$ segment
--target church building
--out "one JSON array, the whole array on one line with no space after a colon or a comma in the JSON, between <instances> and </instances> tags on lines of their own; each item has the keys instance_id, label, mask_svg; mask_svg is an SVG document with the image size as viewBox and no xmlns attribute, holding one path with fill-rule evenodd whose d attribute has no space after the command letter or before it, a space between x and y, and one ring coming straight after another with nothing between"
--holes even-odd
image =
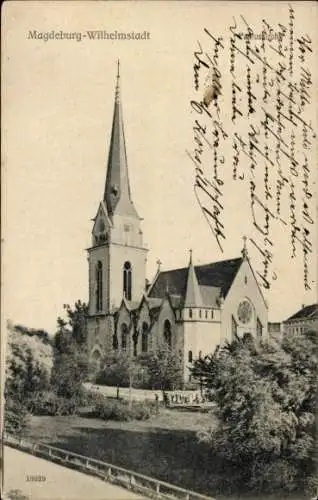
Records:
<instances>
[{"instance_id":1,"label":"church building","mask_svg":"<svg viewBox=\"0 0 318 500\"><path fill-rule=\"evenodd\" d=\"M183 363L184 382L188 382L190 374L189 368L196 358L212 353L217 346L226 340L231 340L246 333L259 337L267 335L267 306L249 260L245 243L241 255L237 258L200 265L194 265L191 251L186 267L161 271L160 262L153 282L149 284L146 278L147 247L144 243L140 217L132 200L129 180L120 89L120 78L118 65L114 110L105 187L94 221L91 246L88 250L89 282L88 345L91 363L99 367L104 356L113 352L125 352L134 358L141 353L154 352L165 343L180 355Z\"/></svg>"}]
</instances>

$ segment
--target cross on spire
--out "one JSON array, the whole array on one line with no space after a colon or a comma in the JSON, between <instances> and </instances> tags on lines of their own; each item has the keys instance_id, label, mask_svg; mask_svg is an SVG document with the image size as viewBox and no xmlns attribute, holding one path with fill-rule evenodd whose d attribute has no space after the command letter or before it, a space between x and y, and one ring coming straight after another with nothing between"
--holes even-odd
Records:
<instances>
[{"instance_id":1,"label":"cross on spire","mask_svg":"<svg viewBox=\"0 0 318 500\"><path fill-rule=\"evenodd\" d=\"M120 98L120 62L118 58L117 63L117 70L116 83L115 98L115 102L119 102Z\"/></svg>"},{"instance_id":2,"label":"cross on spire","mask_svg":"<svg viewBox=\"0 0 318 500\"><path fill-rule=\"evenodd\" d=\"M192 255L193 251L191 248L189 251L189 265L193 264L192 263Z\"/></svg>"},{"instance_id":3,"label":"cross on spire","mask_svg":"<svg viewBox=\"0 0 318 500\"><path fill-rule=\"evenodd\" d=\"M162 262L160 259L157 259L156 263L158 267L158 270L159 272Z\"/></svg>"},{"instance_id":4,"label":"cross on spire","mask_svg":"<svg viewBox=\"0 0 318 500\"><path fill-rule=\"evenodd\" d=\"M243 258L247 258L248 255L246 241L247 243L247 238L244 234L243 239L243 245L242 254Z\"/></svg>"}]
</instances>

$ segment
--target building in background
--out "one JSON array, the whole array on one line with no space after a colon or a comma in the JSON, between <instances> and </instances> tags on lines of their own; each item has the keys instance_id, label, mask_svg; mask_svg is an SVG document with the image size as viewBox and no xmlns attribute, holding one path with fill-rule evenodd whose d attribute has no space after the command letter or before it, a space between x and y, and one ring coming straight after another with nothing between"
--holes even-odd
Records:
<instances>
[{"instance_id":1,"label":"building in background","mask_svg":"<svg viewBox=\"0 0 318 500\"><path fill-rule=\"evenodd\" d=\"M282 340L284 331L283 330L283 322L268 322L268 336L279 341L281 341Z\"/></svg>"},{"instance_id":2,"label":"building in background","mask_svg":"<svg viewBox=\"0 0 318 500\"><path fill-rule=\"evenodd\" d=\"M143 240L141 221L132 199L129 180L120 91L120 77L118 68L113 119L104 196L99 204L92 232L92 244L88 251L89 273L89 297L88 342L91 363L98 367L105 355L114 352L126 352L132 356L159 349L163 345L167 345L180 355L183 364L184 380L188 382L190 373L189 368L196 358L212 353L218 345L227 340L249 333L260 338L267 334L267 306L249 261L245 241L241 256L233 259L194 266L191 250L187 266L179 269L161 270L159 261L156 276L150 285L146 280L146 260L148 250Z\"/></svg>"},{"instance_id":3,"label":"building in background","mask_svg":"<svg viewBox=\"0 0 318 500\"><path fill-rule=\"evenodd\" d=\"M284 334L299 333L303 333L306 331L313 330L318 332L318 304L311 304L313 305L304 306L297 312L289 318L283 323L283 328Z\"/></svg>"}]
</instances>

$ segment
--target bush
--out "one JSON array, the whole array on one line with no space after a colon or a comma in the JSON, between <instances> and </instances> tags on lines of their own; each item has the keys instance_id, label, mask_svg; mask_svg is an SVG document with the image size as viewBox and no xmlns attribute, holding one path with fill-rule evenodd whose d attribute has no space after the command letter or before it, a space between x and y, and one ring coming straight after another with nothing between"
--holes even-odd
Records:
<instances>
[{"instance_id":1,"label":"bush","mask_svg":"<svg viewBox=\"0 0 318 500\"><path fill-rule=\"evenodd\" d=\"M39 394L34 398L28 401L28 408L31 413L35 415L57 416L62 415L70 415L75 414L78 406L78 401L74 398L67 398L59 396L52 392L47 392L45 393Z\"/></svg>"},{"instance_id":2,"label":"bush","mask_svg":"<svg viewBox=\"0 0 318 500\"><path fill-rule=\"evenodd\" d=\"M93 407L95 408L97 404L104 400L105 398L102 394L82 388L76 399L78 407Z\"/></svg>"},{"instance_id":3,"label":"bush","mask_svg":"<svg viewBox=\"0 0 318 500\"><path fill-rule=\"evenodd\" d=\"M211 356L202 361L195 367L197 376L204 374L204 382L208 389L212 390L217 407L218 424L216 428L202 430L198 437L210 445L211 453L224 469L230 470L233 488L240 492L251 491L265 493L314 490L317 466L315 414L318 367L317 334L305 333L286 336L281 344L274 342L256 342L244 337L222 347ZM241 473L235 476L237 470Z\"/></svg>"},{"instance_id":4,"label":"bush","mask_svg":"<svg viewBox=\"0 0 318 500\"><path fill-rule=\"evenodd\" d=\"M133 401L131 407L129 407L129 403L125 401L108 398L103 398L95 405L95 416L104 420L128 421L131 420L148 420L152 415L157 413L158 411L156 404L148 401L139 402Z\"/></svg>"},{"instance_id":5,"label":"bush","mask_svg":"<svg viewBox=\"0 0 318 500\"><path fill-rule=\"evenodd\" d=\"M20 434L27 429L29 421L29 417L28 412L24 404L10 398L5 401L4 427L5 432L16 435Z\"/></svg>"}]
</instances>

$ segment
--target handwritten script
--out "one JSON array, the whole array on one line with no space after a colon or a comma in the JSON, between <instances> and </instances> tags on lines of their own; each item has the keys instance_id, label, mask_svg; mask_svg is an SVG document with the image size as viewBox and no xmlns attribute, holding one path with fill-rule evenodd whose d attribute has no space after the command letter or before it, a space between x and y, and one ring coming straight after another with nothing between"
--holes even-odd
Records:
<instances>
[{"instance_id":1,"label":"handwritten script","mask_svg":"<svg viewBox=\"0 0 318 500\"><path fill-rule=\"evenodd\" d=\"M301 256L303 267L303 280L306 291L312 288L308 262L313 252L314 217L313 192L315 166L312 159L316 134L311 119L313 115L313 80L311 69L314 65L312 39L307 33L300 30L302 24L295 22L295 12L292 6L285 4L285 14L274 25L265 19L260 19L257 26L252 26L243 15L233 19L222 36L205 27L193 53L193 76L194 98L189 102L193 119L193 145L187 152L195 171L195 196L222 252L229 233L225 220L225 193L227 189L244 188L245 196L248 200L248 215L251 228L248 245L259 257L260 265L257 271L258 278L263 287L268 289L277 277L273 264L278 235L284 233L288 235L286 258L294 259Z\"/></svg>"}]
</instances>

